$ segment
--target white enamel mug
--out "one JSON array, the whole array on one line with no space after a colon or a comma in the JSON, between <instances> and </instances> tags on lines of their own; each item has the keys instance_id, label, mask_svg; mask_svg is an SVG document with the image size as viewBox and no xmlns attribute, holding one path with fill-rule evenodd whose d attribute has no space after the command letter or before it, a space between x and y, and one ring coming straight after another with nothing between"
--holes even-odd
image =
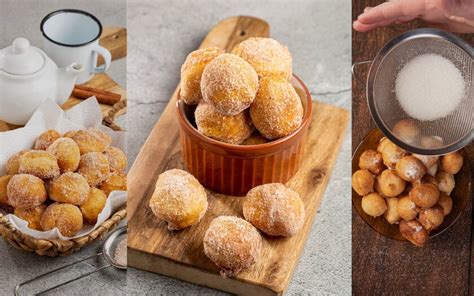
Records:
<instances>
[{"instance_id":1,"label":"white enamel mug","mask_svg":"<svg viewBox=\"0 0 474 296\"><path fill-rule=\"evenodd\" d=\"M102 33L102 26L100 22L96 17L89 13L84 11L73 9L62 9L51 13L44 17L41 23L41 30L43 34L43 49L50 58L54 60L59 67L63 67L75 63L82 63L85 67L85 71L78 76L76 84L81 84L90 80L95 73L101 73L106 71L110 65L111 61L111 55L109 51L103 47L99 45L99 38ZM104 57L104 64L97 67L97 58L99 54Z\"/></svg>"}]
</instances>

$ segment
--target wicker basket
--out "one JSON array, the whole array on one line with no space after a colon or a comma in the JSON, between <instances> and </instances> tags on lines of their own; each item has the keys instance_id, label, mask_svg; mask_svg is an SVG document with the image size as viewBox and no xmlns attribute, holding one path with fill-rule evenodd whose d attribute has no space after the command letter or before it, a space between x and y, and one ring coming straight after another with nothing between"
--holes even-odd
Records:
<instances>
[{"instance_id":1,"label":"wicker basket","mask_svg":"<svg viewBox=\"0 0 474 296\"><path fill-rule=\"evenodd\" d=\"M60 255L69 255L87 245L101 238L116 227L120 221L126 217L126 208L120 208L110 217L94 230L87 235L77 238L69 240L65 240L55 239L51 240L41 239L37 239L22 233L16 229L14 227L4 215L0 213L0 233L12 246L20 250L34 252L40 255L44 255L53 257ZM126 108L126 100L123 100L116 104L115 104L108 114L103 120L103 124L111 128L116 131L123 130L115 122L115 116L122 110Z\"/></svg>"}]
</instances>

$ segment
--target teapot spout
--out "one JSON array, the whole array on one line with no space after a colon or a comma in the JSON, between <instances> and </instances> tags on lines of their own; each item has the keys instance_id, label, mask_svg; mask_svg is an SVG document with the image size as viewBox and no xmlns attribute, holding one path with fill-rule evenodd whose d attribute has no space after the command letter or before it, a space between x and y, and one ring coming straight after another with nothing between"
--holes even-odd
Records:
<instances>
[{"instance_id":1,"label":"teapot spout","mask_svg":"<svg viewBox=\"0 0 474 296\"><path fill-rule=\"evenodd\" d=\"M58 76L57 93L56 98L59 105L63 104L69 97L73 90L74 86L79 74L84 71L84 66L79 63L73 63L67 67L58 69Z\"/></svg>"}]
</instances>

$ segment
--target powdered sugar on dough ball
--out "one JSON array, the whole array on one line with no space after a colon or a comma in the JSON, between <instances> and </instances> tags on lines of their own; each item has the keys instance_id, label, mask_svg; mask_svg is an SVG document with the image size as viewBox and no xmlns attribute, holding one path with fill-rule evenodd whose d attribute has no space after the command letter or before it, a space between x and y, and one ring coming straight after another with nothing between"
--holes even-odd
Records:
<instances>
[{"instance_id":1,"label":"powdered sugar on dough ball","mask_svg":"<svg viewBox=\"0 0 474 296\"><path fill-rule=\"evenodd\" d=\"M123 172L126 170L127 164L127 158L124 152L120 149L116 147L112 147L107 148L104 153L108 160L110 165L110 169L113 171Z\"/></svg>"},{"instance_id":2,"label":"powdered sugar on dough ball","mask_svg":"<svg viewBox=\"0 0 474 296\"><path fill-rule=\"evenodd\" d=\"M219 112L225 115L235 115L248 108L253 101L258 88L258 75L249 63L237 56L232 54L222 54L217 57L208 64L204 70L200 84L202 95L204 100L211 103Z\"/></svg>"},{"instance_id":3,"label":"powdered sugar on dough ball","mask_svg":"<svg viewBox=\"0 0 474 296\"><path fill-rule=\"evenodd\" d=\"M304 109L301 100L292 85L280 77L265 77L260 80L260 85L255 99L250 108L250 114L253 122L258 131L264 136L269 139L277 139L288 135L295 131L302 123Z\"/></svg>"},{"instance_id":4,"label":"powdered sugar on dough ball","mask_svg":"<svg viewBox=\"0 0 474 296\"><path fill-rule=\"evenodd\" d=\"M45 188L44 183L41 179L35 176L27 174L19 174L13 176L8 183L7 187L7 191L8 199L9 204L15 208L21 208L25 209L37 206L45 202L47 198L47 193Z\"/></svg>"},{"instance_id":5,"label":"powdered sugar on dough ball","mask_svg":"<svg viewBox=\"0 0 474 296\"><path fill-rule=\"evenodd\" d=\"M195 118L198 131L207 136L222 142L234 144L239 144L251 135L254 129L248 110L242 112L235 115L223 115L216 110L212 105L206 102L201 102L197 107L195 111Z\"/></svg>"},{"instance_id":6,"label":"powdered sugar on dough ball","mask_svg":"<svg viewBox=\"0 0 474 296\"><path fill-rule=\"evenodd\" d=\"M60 172L57 159L51 153L41 150L32 150L27 152L22 155L19 161L19 167L18 172L24 174L30 174L38 177L42 179L50 179L59 176Z\"/></svg>"},{"instance_id":7,"label":"powdered sugar on dough ball","mask_svg":"<svg viewBox=\"0 0 474 296\"><path fill-rule=\"evenodd\" d=\"M208 205L207 194L204 188L195 177L185 171L177 169L173 169L165 172L160 175L157 180L155 190L149 202L149 206L154 214L158 219L166 221L170 230L177 230L188 227L200 221L207 210Z\"/></svg>"},{"instance_id":8,"label":"powdered sugar on dough ball","mask_svg":"<svg viewBox=\"0 0 474 296\"><path fill-rule=\"evenodd\" d=\"M81 156L78 171L87 181L91 187L96 186L102 182L107 179L110 171L109 163L106 156L104 154L96 152L90 152Z\"/></svg>"},{"instance_id":9,"label":"powdered sugar on dough ball","mask_svg":"<svg viewBox=\"0 0 474 296\"><path fill-rule=\"evenodd\" d=\"M9 201L8 203L7 186L12 177L12 175L5 175L0 177L0 206L10 206Z\"/></svg>"},{"instance_id":10,"label":"powdered sugar on dough ball","mask_svg":"<svg viewBox=\"0 0 474 296\"><path fill-rule=\"evenodd\" d=\"M80 210L77 206L71 204L59 203L53 203L47 207L42 216L40 222L41 226L44 231L48 231L53 229L57 227L61 234L68 237L71 237L78 233L83 227L83 218L82 214Z\"/></svg>"},{"instance_id":11,"label":"powdered sugar on dough ball","mask_svg":"<svg viewBox=\"0 0 474 296\"><path fill-rule=\"evenodd\" d=\"M55 156L58 162L58 165L60 169L61 173L68 172L73 172L77 170L79 164L80 158L80 151L79 147L75 141L70 138L62 137L53 142L46 150L48 152Z\"/></svg>"},{"instance_id":12,"label":"powdered sugar on dough ball","mask_svg":"<svg viewBox=\"0 0 474 296\"><path fill-rule=\"evenodd\" d=\"M276 236L291 236L298 232L303 225L305 216L305 210L304 205L297 192L294 191L280 183L273 183L258 186L250 190L247 194L243 204L243 214L246 220L259 229L269 235Z\"/></svg>"},{"instance_id":13,"label":"powdered sugar on dough ball","mask_svg":"<svg viewBox=\"0 0 474 296\"><path fill-rule=\"evenodd\" d=\"M7 161L5 168L6 173L10 175L14 175L19 173L18 172L20 164L20 159L23 154L29 151L30 150L22 150L11 156Z\"/></svg>"},{"instance_id":14,"label":"powdered sugar on dough ball","mask_svg":"<svg viewBox=\"0 0 474 296\"><path fill-rule=\"evenodd\" d=\"M91 152L104 152L110 145L112 141L111 137L106 133L96 128L90 128L86 130L80 130L73 133L69 136L78 144L81 154L82 155Z\"/></svg>"},{"instance_id":15,"label":"powdered sugar on dough ball","mask_svg":"<svg viewBox=\"0 0 474 296\"><path fill-rule=\"evenodd\" d=\"M127 189L127 176L125 173L121 172L113 172L111 173L110 173L107 179L100 184L99 188L104 191L107 196L113 191L117 190L118 191L126 191Z\"/></svg>"},{"instance_id":16,"label":"powdered sugar on dough ball","mask_svg":"<svg viewBox=\"0 0 474 296\"><path fill-rule=\"evenodd\" d=\"M44 132L36 139L34 147L35 150L45 150L57 139L62 136L57 131L53 130L48 130Z\"/></svg>"},{"instance_id":17,"label":"powdered sugar on dough ball","mask_svg":"<svg viewBox=\"0 0 474 296\"><path fill-rule=\"evenodd\" d=\"M254 38L249 38L237 45L232 51L232 53L238 55L249 63L256 71L260 78L267 76L279 76L287 80L291 79L292 73L292 58L288 48L277 41L270 38L252 37Z\"/></svg>"},{"instance_id":18,"label":"powdered sugar on dough ball","mask_svg":"<svg viewBox=\"0 0 474 296\"><path fill-rule=\"evenodd\" d=\"M49 194L51 199L58 202L75 204L76 205L82 205L87 199L89 193L90 187L86 179L82 175L75 173L68 172L51 181L49 188Z\"/></svg>"},{"instance_id":19,"label":"powdered sugar on dough ball","mask_svg":"<svg viewBox=\"0 0 474 296\"><path fill-rule=\"evenodd\" d=\"M213 261L221 270L221 276L226 277L231 277L248 268L257 262L261 252L262 244L262 238L257 229L248 222L240 218L232 216L219 216L213 220L205 234L203 241L204 251L207 257Z\"/></svg>"},{"instance_id":20,"label":"powdered sugar on dough ball","mask_svg":"<svg viewBox=\"0 0 474 296\"><path fill-rule=\"evenodd\" d=\"M202 99L202 95L200 87L201 78L205 67L215 58L225 51L217 47L211 47L209 48L199 49L190 53L187 57L181 68L180 97L186 104L193 105L198 104Z\"/></svg>"}]
</instances>

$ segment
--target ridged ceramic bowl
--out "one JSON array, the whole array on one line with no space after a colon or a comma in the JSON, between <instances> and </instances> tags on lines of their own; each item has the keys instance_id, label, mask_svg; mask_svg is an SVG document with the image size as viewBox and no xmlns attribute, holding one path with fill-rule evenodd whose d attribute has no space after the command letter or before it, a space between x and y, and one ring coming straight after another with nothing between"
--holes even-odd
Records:
<instances>
[{"instance_id":1,"label":"ridged ceramic bowl","mask_svg":"<svg viewBox=\"0 0 474 296\"><path fill-rule=\"evenodd\" d=\"M210 138L203 135L197 130L194 117L194 111L196 107L187 105L178 97L176 106L180 125L180 141L184 161L190 173L198 179L202 185L216 192L230 195L239 196L245 195L251 188L263 184L277 182L284 183L290 179L298 170L304 150L305 137L312 117L312 98L307 88L299 78L294 75L291 82L301 99L304 111L302 124L290 135L264 144L252 145L238 145L224 143Z\"/></svg>"}]
</instances>

